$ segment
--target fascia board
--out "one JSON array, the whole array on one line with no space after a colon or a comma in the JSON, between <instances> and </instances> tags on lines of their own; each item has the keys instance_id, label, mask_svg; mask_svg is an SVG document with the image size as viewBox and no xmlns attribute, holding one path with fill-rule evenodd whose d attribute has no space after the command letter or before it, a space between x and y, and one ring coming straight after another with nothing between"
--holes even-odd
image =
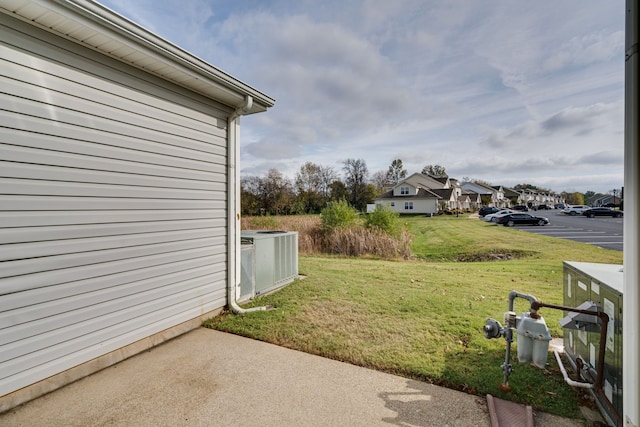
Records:
<instances>
[{"instance_id":1,"label":"fascia board","mask_svg":"<svg viewBox=\"0 0 640 427\"><path fill-rule=\"evenodd\" d=\"M235 109L243 106L247 95L253 97L253 105L248 114L261 112L274 105L275 100L188 52L100 4L90 0L13 0L0 5L0 10L36 25L50 32L60 35L129 64L139 67L164 79L206 96ZM91 39L96 39L96 35L100 36L101 44L97 46L91 45ZM136 58L135 63L117 53L122 51L130 58ZM164 72L153 72L140 64L146 64L153 68ZM46 25L42 21L50 22L55 14L55 25ZM108 45L108 51L100 48ZM132 50L138 55L131 55Z\"/></svg>"}]
</instances>

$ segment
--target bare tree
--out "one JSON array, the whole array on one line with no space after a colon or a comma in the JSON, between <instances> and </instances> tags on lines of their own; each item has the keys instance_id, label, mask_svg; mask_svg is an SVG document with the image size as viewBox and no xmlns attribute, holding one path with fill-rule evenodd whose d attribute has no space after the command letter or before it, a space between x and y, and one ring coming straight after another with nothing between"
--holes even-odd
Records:
<instances>
[{"instance_id":1,"label":"bare tree","mask_svg":"<svg viewBox=\"0 0 640 427\"><path fill-rule=\"evenodd\" d=\"M330 166L320 166L320 185L323 195L325 203L329 200L328 199L332 183L338 179L338 175L336 171Z\"/></svg>"},{"instance_id":2,"label":"bare tree","mask_svg":"<svg viewBox=\"0 0 640 427\"><path fill-rule=\"evenodd\" d=\"M364 210L369 202L372 198L370 189L367 188L367 184L368 170L365 161L362 159L348 159L343 162L344 165L343 170L345 174L345 183L349 196L348 202L354 207L359 210Z\"/></svg>"},{"instance_id":3,"label":"bare tree","mask_svg":"<svg viewBox=\"0 0 640 427\"><path fill-rule=\"evenodd\" d=\"M387 182L387 171L381 170L374 173L371 178L371 183L375 188L378 195L384 193Z\"/></svg>"},{"instance_id":4,"label":"bare tree","mask_svg":"<svg viewBox=\"0 0 640 427\"><path fill-rule=\"evenodd\" d=\"M295 201L295 195L291 184L288 179L281 174L277 169L270 169L265 177L252 176L246 177L241 179L241 209L242 213L247 215L282 214L290 214Z\"/></svg>"},{"instance_id":5,"label":"bare tree","mask_svg":"<svg viewBox=\"0 0 640 427\"><path fill-rule=\"evenodd\" d=\"M319 177L320 166L315 164L311 162L307 162L301 166L299 170L296 174L295 181L295 186L299 192L315 192L319 190L320 182L320 175Z\"/></svg>"},{"instance_id":6,"label":"bare tree","mask_svg":"<svg viewBox=\"0 0 640 427\"><path fill-rule=\"evenodd\" d=\"M257 176L250 176L241 178L241 213L244 215L261 215L262 203L260 196L261 192L261 178Z\"/></svg>"},{"instance_id":7,"label":"bare tree","mask_svg":"<svg viewBox=\"0 0 640 427\"><path fill-rule=\"evenodd\" d=\"M283 176L281 172L276 169L270 169L267 174L262 183L262 195L267 212L273 214L285 214L290 213L290 208L293 204L294 195L293 193L291 184L287 178Z\"/></svg>"},{"instance_id":8,"label":"bare tree","mask_svg":"<svg viewBox=\"0 0 640 427\"><path fill-rule=\"evenodd\" d=\"M331 183L336 179L336 172L330 167L326 167L309 162L306 162L296 174L295 184L298 194L298 203L303 204L305 213L318 213L326 204Z\"/></svg>"},{"instance_id":9,"label":"bare tree","mask_svg":"<svg viewBox=\"0 0 640 427\"><path fill-rule=\"evenodd\" d=\"M406 178L407 174L407 170L403 168L403 163L401 159L394 159L388 169L386 177L389 182L393 184L398 184L402 179Z\"/></svg>"}]
</instances>

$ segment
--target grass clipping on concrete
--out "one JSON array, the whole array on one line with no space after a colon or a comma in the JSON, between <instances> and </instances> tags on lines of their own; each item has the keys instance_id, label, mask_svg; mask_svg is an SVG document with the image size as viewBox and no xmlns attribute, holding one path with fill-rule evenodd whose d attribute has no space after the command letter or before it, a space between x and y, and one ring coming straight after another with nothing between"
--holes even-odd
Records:
<instances>
[{"instance_id":1,"label":"grass clipping on concrete","mask_svg":"<svg viewBox=\"0 0 640 427\"><path fill-rule=\"evenodd\" d=\"M299 273L305 277L274 293L256 299L246 306L273 305L277 310L240 315L223 314L206 322L205 326L257 339L290 348L479 395L491 394L497 397L531 405L535 409L567 417L579 417L579 406L588 395L566 385L551 354L545 370L517 362L515 341L513 347L513 372L509 379L512 392L504 393L498 386L503 380L501 365L504 361L506 344L504 339L485 340L482 329L487 318L493 317L501 321L508 304L508 293L512 290L534 295L545 302L562 304L562 264L563 260L622 264L622 253L579 243L545 237L489 224L466 217L416 217L403 218L412 238L413 259L407 260L387 260L321 256L300 256ZM561 337L563 332L558 323L563 314L559 310L541 309L554 337ZM516 299L516 312L520 314L529 308L525 300Z\"/></svg>"}]
</instances>

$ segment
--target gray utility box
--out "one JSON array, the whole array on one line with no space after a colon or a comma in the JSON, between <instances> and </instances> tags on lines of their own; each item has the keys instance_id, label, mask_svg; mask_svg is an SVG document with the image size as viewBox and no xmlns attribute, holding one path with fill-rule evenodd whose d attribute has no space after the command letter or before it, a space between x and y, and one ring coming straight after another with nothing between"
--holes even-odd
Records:
<instances>
[{"instance_id":1,"label":"gray utility box","mask_svg":"<svg viewBox=\"0 0 640 427\"><path fill-rule=\"evenodd\" d=\"M236 296L238 301L244 301L287 285L298 277L298 232L247 230L242 230L241 235L241 269L242 267L240 289Z\"/></svg>"},{"instance_id":2,"label":"gray utility box","mask_svg":"<svg viewBox=\"0 0 640 427\"><path fill-rule=\"evenodd\" d=\"M619 414L623 414L622 401L622 331L623 275L622 265L575 262L565 261L563 270L564 280L564 306L577 307L584 302L589 301L595 302L598 308L609 316L608 329L606 335L606 348L604 362L604 380L603 389L607 398ZM574 330L564 329L564 341L565 351L575 370L577 365L576 361L579 357L596 378L600 336L599 332L588 332L583 329ZM607 407L599 394L594 393L596 400L601 411L612 425L617 425L616 419Z\"/></svg>"}]
</instances>

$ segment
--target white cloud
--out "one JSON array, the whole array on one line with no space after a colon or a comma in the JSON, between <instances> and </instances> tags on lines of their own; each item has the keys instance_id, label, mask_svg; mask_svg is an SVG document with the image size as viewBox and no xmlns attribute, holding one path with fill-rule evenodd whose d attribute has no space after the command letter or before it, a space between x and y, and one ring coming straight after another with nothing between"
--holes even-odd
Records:
<instances>
[{"instance_id":1,"label":"white cloud","mask_svg":"<svg viewBox=\"0 0 640 427\"><path fill-rule=\"evenodd\" d=\"M411 173L428 164L442 164L451 175L470 176L492 182L544 182L575 186L583 190L622 183L624 44L624 1L582 0L519 2L503 0L441 2L436 0L355 0L347 2L335 0L210 1L200 0L131 1L107 0L106 4L223 70L275 98L277 105L266 113L242 119L242 171L246 174L262 174L274 166L291 178L302 163L310 161L339 168L345 158L364 158L371 172L386 168L394 158L401 158Z\"/></svg>"},{"instance_id":2,"label":"white cloud","mask_svg":"<svg viewBox=\"0 0 640 427\"><path fill-rule=\"evenodd\" d=\"M543 68L546 71L553 71L572 66L583 66L594 62L609 61L622 50L624 49L624 31L616 31L612 33L597 32L574 37L570 40L562 44L558 50L544 61Z\"/></svg>"}]
</instances>

